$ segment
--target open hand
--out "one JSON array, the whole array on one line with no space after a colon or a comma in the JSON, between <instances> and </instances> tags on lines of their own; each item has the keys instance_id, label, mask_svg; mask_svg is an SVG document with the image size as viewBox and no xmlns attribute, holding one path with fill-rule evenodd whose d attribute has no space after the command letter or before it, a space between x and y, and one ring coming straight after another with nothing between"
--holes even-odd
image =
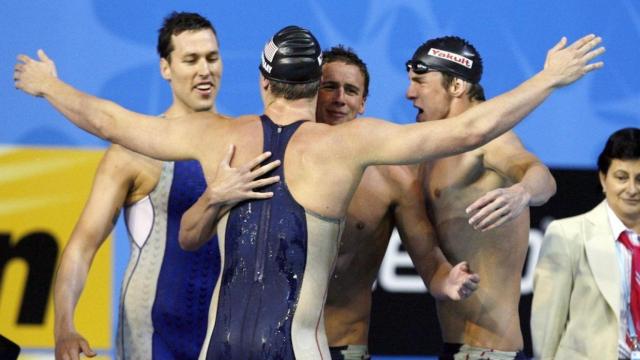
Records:
<instances>
[{"instance_id":1,"label":"open hand","mask_svg":"<svg viewBox=\"0 0 640 360\"><path fill-rule=\"evenodd\" d=\"M279 176L274 176L262 179L257 179L280 165L280 160L273 161L265 165L257 167L271 155L270 151L263 153L245 164L236 168L230 166L235 149L235 145L230 145L228 150L223 159L218 166L217 172L215 178L209 182L207 190L218 205L225 206L232 206L241 201L249 199L263 199L273 197L273 192L260 192L254 190L275 183L279 181Z\"/></svg>"},{"instance_id":2,"label":"open hand","mask_svg":"<svg viewBox=\"0 0 640 360\"><path fill-rule=\"evenodd\" d=\"M96 352L92 350L85 338L76 332L72 332L61 336L56 340L55 351L55 360L80 360L80 353L82 353L88 357L96 357Z\"/></svg>"},{"instance_id":3,"label":"open hand","mask_svg":"<svg viewBox=\"0 0 640 360\"><path fill-rule=\"evenodd\" d=\"M479 275L471 272L466 261L463 261L452 268L447 276L445 288L445 292L451 300L462 300L467 298L472 295L474 291L478 288L478 284L480 280Z\"/></svg>"},{"instance_id":4,"label":"open hand","mask_svg":"<svg viewBox=\"0 0 640 360\"><path fill-rule=\"evenodd\" d=\"M26 55L18 55L17 59L18 61L14 68L14 83L15 87L31 95L38 96L43 96L43 90L47 85L49 80L57 79L57 72L54 62L46 55L44 51L40 49L37 53L39 60L33 59Z\"/></svg>"},{"instance_id":5,"label":"open hand","mask_svg":"<svg viewBox=\"0 0 640 360\"><path fill-rule=\"evenodd\" d=\"M590 71L601 68L604 64L602 61L590 63L591 60L605 52L605 47L594 48L603 41L600 37L590 34L576 41L567 47L567 38L563 37L555 46L548 51L544 67L544 72L553 77L555 85L559 87L567 85L577 80Z\"/></svg>"},{"instance_id":6,"label":"open hand","mask_svg":"<svg viewBox=\"0 0 640 360\"><path fill-rule=\"evenodd\" d=\"M524 209L528 207L530 196L520 184L516 184L508 188L501 188L493 190L484 195L474 202L466 209L466 213L470 215L469 224L473 226L476 230L485 231L490 230L506 223L514 219L520 215Z\"/></svg>"}]
</instances>

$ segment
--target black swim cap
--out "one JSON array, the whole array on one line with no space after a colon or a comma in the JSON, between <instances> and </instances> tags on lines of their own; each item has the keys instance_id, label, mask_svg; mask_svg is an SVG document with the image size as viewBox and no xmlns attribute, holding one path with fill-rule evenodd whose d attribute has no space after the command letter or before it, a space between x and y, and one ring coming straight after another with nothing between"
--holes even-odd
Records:
<instances>
[{"instance_id":1,"label":"black swim cap","mask_svg":"<svg viewBox=\"0 0 640 360\"><path fill-rule=\"evenodd\" d=\"M464 39L454 36L439 37L441 38L432 39L421 45L415 52L411 60L407 61L406 65L407 71L413 70L416 74L422 74L433 70L451 74L472 83L478 83L481 79L483 68L482 60L480 55L470 43Z\"/></svg>"},{"instance_id":2,"label":"black swim cap","mask_svg":"<svg viewBox=\"0 0 640 360\"><path fill-rule=\"evenodd\" d=\"M312 33L308 30L297 26L287 26L275 34L265 46L261 58L261 63L259 67L262 73L265 78L286 83L299 84L312 82L320 79L322 72L321 68L322 58L322 54L319 43Z\"/></svg>"}]
</instances>

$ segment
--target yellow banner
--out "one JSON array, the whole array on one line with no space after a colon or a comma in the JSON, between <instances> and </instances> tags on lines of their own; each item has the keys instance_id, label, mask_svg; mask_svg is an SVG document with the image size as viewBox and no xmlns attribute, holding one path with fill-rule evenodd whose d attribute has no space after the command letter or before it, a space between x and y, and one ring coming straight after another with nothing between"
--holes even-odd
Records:
<instances>
[{"instance_id":1,"label":"yellow banner","mask_svg":"<svg viewBox=\"0 0 640 360\"><path fill-rule=\"evenodd\" d=\"M95 171L104 151L71 149L23 148L8 147L0 149L0 333L25 348L54 348L53 278L64 247L88 197ZM75 321L77 330L88 339L93 349L110 349L112 345L112 241L107 240L96 255L76 312Z\"/></svg>"}]
</instances>

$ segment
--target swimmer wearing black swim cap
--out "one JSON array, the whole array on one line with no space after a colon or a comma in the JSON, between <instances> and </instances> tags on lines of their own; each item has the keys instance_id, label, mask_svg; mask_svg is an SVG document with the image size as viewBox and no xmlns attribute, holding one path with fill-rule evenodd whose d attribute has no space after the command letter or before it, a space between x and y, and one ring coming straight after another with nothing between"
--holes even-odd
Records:
<instances>
[{"instance_id":1,"label":"swimmer wearing black swim cap","mask_svg":"<svg viewBox=\"0 0 640 360\"><path fill-rule=\"evenodd\" d=\"M483 67L482 59L474 46L464 39L454 36L446 36L429 40L420 46L415 52L410 60L406 62L406 67L407 71L413 70L417 74L421 74L431 71L439 71L444 73L448 73L461 78L471 83L478 83L482 77Z\"/></svg>"},{"instance_id":2,"label":"swimmer wearing black swim cap","mask_svg":"<svg viewBox=\"0 0 640 360\"><path fill-rule=\"evenodd\" d=\"M476 149L448 157L431 159L422 165L420 182L425 196L424 204L431 216L433 227L446 257L450 259L464 259L472 270L480 276L480 290L472 294L465 290L462 295L469 298L464 301L437 301L438 318L444 345L439 359L453 360L458 358L525 359L523 352L524 345L518 315L520 296L521 272L525 262L529 241L529 207L543 204L554 194L556 186L549 170L537 157L526 149L513 131L509 131ZM434 123L464 116L484 105L484 92L479 83L482 75L483 63L478 51L467 41L458 37L448 36L430 40L421 45L407 63L409 82L406 95L418 111L417 122Z\"/></svg>"},{"instance_id":3,"label":"swimmer wearing black swim cap","mask_svg":"<svg viewBox=\"0 0 640 360\"><path fill-rule=\"evenodd\" d=\"M317 40L309 30L296 26L287 26L274 35L265 46L261 56L261 62L259 69L265 78L285 83L296 84L301 84L313 82L319 80L321 76L322 52L319 44Z\"/></svg>"}]
</instances>

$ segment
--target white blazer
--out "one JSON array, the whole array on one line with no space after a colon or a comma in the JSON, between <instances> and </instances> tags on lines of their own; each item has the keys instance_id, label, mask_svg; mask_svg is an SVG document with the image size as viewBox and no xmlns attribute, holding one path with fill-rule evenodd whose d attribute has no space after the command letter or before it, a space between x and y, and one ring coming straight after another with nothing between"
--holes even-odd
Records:
<instances>
[{"instance_id":1,"label":"white blazer","mask_svg":"<svg viewBox=\"0 0 640 360\"><path fill-rule=\"evenodd\" d=\"M580 360L578 359L599 360L618 359L618 353L621 279L614 240L608 218L605 200L590 211L581 215L552 222L546 231L541 251L534 275L534 292L531 323L535 359Z\"/></svg>"}]
</instances>

